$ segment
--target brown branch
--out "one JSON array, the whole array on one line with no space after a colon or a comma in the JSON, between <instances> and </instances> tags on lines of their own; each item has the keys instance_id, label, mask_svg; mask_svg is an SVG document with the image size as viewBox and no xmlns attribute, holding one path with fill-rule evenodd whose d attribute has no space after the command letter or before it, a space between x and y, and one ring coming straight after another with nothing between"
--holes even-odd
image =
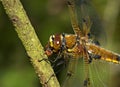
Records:
<instances>
[{"instance_id":1,"label":"brown branch","mask_svg":"<svg viewBox=\"0 0 120 87\"><path fill-rule=\"evenodd\" d=\"M25 48L28 55L29 56L32 63L38 76L40 79L40 81L43 86L44 87L60 87L58 82L55 76L51 76L54 75L53 69L51 67L49 62L44 61L44 60L40 62L43 58L47 58L47 57L44 53L43 47L42 46L38 39L38 38L30 22L22 5L20 1L18 0L1 0L2 3L10 19L15 27L15 29Z\"/></svg>"}]
</instances>

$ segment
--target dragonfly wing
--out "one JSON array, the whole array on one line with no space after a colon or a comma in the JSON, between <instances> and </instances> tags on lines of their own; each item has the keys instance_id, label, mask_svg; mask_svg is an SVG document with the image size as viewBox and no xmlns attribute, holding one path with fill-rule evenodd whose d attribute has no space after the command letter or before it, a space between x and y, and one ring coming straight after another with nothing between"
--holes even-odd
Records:
<instances>
[{"instance_id":1,"label":"dragonfly wing","mask_svg":"<svg viewBox=\"0 0 120 87\"><path fill-rule=\"evenodd\" d=\"M96 39L100 41L100 43L104 44L103 43L105 40L106 42L106 36L104 35L106 35L102 25L102 21L98 15L95 8L94 8L92 4L93 4L92 1L93 0L74 0L76 12L77 16L78 24L80 27L82 33L85 33L86 31L84 31L84 23L83 25L84 19L86 21L88 29L89 29L91 30L86 30L91 32L89 32L91 35L91 37ZM104 37L103 39L102 37L103 37ZM102 39L101 41L101 37Z\"/></svg>"},{"instance_id":2,"label":"dragonfly wing","mask_svg":"<svg viewBox=\"0 0 120 87\"><path fill-rule=\"evenodd\" d=\"M120 83L120 65L116 64L118 65L111 63L101 60L93 60L93 61L90 65L90 77L91 87L119 87L120 85L119 81Z\"/></svg>"},{"instance_id":3,"label":"dragonfly wing","mask_svg":"<svg viewBox=\"0 0 120 87\"><path fill-rule=\"evenodd\" d=\"M110 87L110 70L109 66L110 68L109 64L104 61L97 61L93 60L93 61L90 65L90 74L89 72L90 76L91 87Z\"/></svg>"},{"instance_id":4,"label":"dragonfly wing","mask_svg":"<svg viewBox=\"0 0 120 87\"><path fill-rule=\"evenodd\" d=\"M90 65L90 76L92 79L91 78L92 87L115 87L119 86L118 87L120 86L120 83L117 81L120 80L120 70L119 66L120 68L119 62L120 64L120 56L117 54L112 52L100 47L93 44L89 44L88 46L87 44L89 52L93 53L94 54L92 63Z\"/></svg>"},{"instance_id":5,"label":"dragonfly wing","mask_svg":"<svg viewBox=\"0 0 120 87\"><path fill-rule=\"evenodd\" d=\"M87 51L87 48L84 48L84 54L83 52L84 62L84 79L85 77L84 82L84 87L92 87L90 86L90 82L89 69L89 58L90 60L89 55Z\"/></svg>"},{"instance_id":6,"label":"dragonfly wing","mask_svg":"<svg viewBox=\"0 0 120 87\"><path fill-rule=\"evenodd\" d=\"M77 59L70 59L69 64L67 68L68 68L67 71L67 73L66 78L64 82L63 87L86 87L84 85L85 75L84 70L85 72L84 67L85 69L84 64L83 58L79 58Z\"/></svg>"},{"instance_id":7,"label":"dragonfly wing","mask_svg":"<svg viewBox=\"0 0 120 87\"><path fill-rule=\"evenodd\" d=\"M73 29L73 30L75 33L76 34L79 36L81 36L81 31L78 23L76 11L75 7L75 3L74 0L67 0L67 3L69 11L71 22Z\"/></svg>"}]
</instances>

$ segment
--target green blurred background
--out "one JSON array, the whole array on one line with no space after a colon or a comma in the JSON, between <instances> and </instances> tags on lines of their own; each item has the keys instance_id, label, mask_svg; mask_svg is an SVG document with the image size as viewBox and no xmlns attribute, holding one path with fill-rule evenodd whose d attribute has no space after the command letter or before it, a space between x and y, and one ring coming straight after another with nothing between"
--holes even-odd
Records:
<instances>
[{"instance_id":1,"label":"green blurred background","mask_svg":"<svg viewBox=\"0 0 120 87\"><path fill-rule=\"evenodd\" d=\"M1 2L0 3L0 87L40 87L39 81L37 76L33 68L22 44L16 33L12 24L8 17L5 13L4 9ZM73 33L73 31L71 27L69 16L68 17L69 14L66 8L66 6L64 2L64 0L35 0L37 1L29 0L21 0L22 3L29 17L31 22L34 27L37 34L43 46L45 46L47 42L50 35L52 34L59 33L64 33L62 32L69 33ZM104 27L103 30L106 33L105 38L107 38L105 42L101 40L102 43L106 45L102 46L104 47L118 53L120 53L120 45L119 47L120 41L120 0L92 0L91 2L93 5L98 15L103 21L102 23Z\"/></svg>"}]
</instances>

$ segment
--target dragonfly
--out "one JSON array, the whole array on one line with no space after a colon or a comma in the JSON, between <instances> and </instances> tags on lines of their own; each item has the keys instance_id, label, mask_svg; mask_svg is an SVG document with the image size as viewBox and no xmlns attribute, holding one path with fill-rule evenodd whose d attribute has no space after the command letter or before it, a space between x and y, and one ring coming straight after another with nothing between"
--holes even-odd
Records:
<instances>
[{"instance_id":1,"label":"dragonfly","mask_svg":"<svg viewBox=\"0 0 120 87\"><path fill-rule=\"evenodd\" d=\"M90 16L85 12L84 5L81 4L86 2L84 1L86 0L66 0L66 1L69 11L71 22L74 33L75 34L65 34L67 33L57 34L51 35L49 39L47 46L46 44L45 52L47 55L49 57L54 54L58 55L57 56L52 62L54 62L56 66L63 64L67 67L67 71L66 78L62 86L64 87L68 86L71 87L110 87L103 84L103 86L102 85L102 81L101 81L99 86L93 86L92 83L92 78L89 73L90 73L90 66L94 65L98 67L95 69L99 69L99 66L101 66L101 62L98 63L93 61L99 60L110 62L112 62L116 64L120 64L120 55L111 51L108 50L100 46L99 42L94 39L91 39L91 32L92 22ZM68 85L74 82L72 82L74 78L78 77L82 78L78 80L78 83L81 83L77 86L71 85ZM81 63L80 67L83 65L82 69L80 69L81 71L79 74L79 76L75 75L79 72L76 70L80 68L76 64ZM81 18L82 23L79 23L78 19L79 17L80 16L76 14L80 11L79 10L81 10ZM77 13L76 7L77 6L81 7L79 8ZM108 65L104 66L102 64L102 67L106 67ZM85 73L81 75L80 75L81 73ZM83 61L84 62L79 62L79 61ZM91 73L95 73L93 72L91 71ZM76 81L75 79L74 83ZM104 71L106 70L101 70ZM103 62L105 63L107 62ZM83 69L84 67L84 71ZM79 68L76 68L77 67ZM98 77L99 79L99 76Z\"/></svg>"}]
</instances>

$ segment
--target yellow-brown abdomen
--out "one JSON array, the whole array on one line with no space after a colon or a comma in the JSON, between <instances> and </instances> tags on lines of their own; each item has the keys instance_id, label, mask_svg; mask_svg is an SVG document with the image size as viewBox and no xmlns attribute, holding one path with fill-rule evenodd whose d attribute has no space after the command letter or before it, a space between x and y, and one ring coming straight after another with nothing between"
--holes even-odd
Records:
<instances>
[{"instance_id":1,"label":"yellow-brown abdomen","mask_svg":"<svg viewBox=\"0 0 120 87\"><path fill-rule=\"evenodd\" d=\"M87 44L88 50L95 54L100 55L102 57L99 59L105 60L110 62L119 63L120 63L120 55L117 54L107 50L96 45L92 44Z\"/></svg>"}]
</instances>

